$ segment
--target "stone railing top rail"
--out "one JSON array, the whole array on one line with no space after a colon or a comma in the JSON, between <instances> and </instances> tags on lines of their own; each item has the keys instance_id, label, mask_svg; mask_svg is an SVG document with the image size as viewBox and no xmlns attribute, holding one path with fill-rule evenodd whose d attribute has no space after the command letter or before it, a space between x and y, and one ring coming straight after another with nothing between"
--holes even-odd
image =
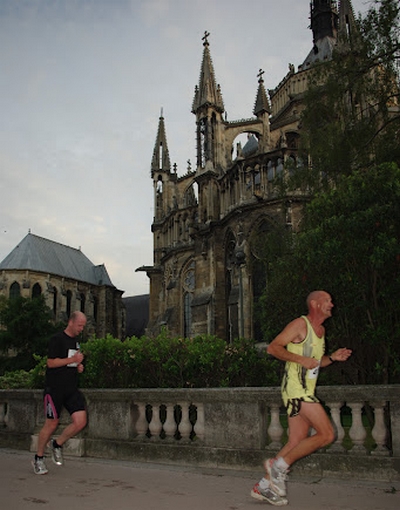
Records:
<instances>
[{"instance_id":1,"label":"stone railing top rail","mask_svg":"<svg viewBox=\"0 0 400 510\"><path fill-rule=\"evenodd\" d=\"M236 402L254 400L269 400L275 402L281 400L280 387L266 387L261 388L251 387L246 388L238 387L236 388L148 388L96 389L83 389L84 393L94 399L108 396L113 400L124 400L128 397L140 399L165 400L169 398L195 401L200 399L204 402L221 401ZM317 395L324 401L372 401L381 400L396 402L400 402L400 385L347 385L343 386L318 386ZM16 389L0 390L0 398L11 395L15 398L26 398L29 394L33 398L42 398L42 390Z\"/></svg>"}]
</instances>

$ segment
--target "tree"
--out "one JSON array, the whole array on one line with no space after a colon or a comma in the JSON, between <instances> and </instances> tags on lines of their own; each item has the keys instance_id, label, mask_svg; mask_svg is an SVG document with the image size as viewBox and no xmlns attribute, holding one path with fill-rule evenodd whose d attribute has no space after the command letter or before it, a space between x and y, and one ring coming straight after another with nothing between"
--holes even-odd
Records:
<instances>
[{"instance_id":1,"label":"tree","mask_svg":"<svg viewBox=\"0 0 400 510\"><path fill-rule=\"evenodd\" d=\"M341 180L337 188L313 201L306 213L307 226L302 239L302 253L309 253L307 259L310 269L317 266L317 274L323 274L327 286L330 278L330 287L340 305L340 314L335 322L335 338L343 340L357 349L357 380L362 383L373 382L389 383L400 377L399 353L400 314L398 304L400 296L400 169L394 164L384 164L366 171L357 172Z\"/></svg>"},{"instance_id":2,"label":"tree","mask_svg":"<svg viewBox=\"0 0 400 510\"><path fill-rule=\"evenodd\" d=\"M43 356L47 353L47 347L50 336L55 332L57 328L52 321L52 314L50 309L46 306L43 295L32 299L20 297L10 299L5 301L0 308L0 352L4 353L5 357L3 360L3 372L6 368L10 370L21 369L29 370L34 367L36 363L32 355L35 354ZM16 355L12 357L7 355L11 350Z\"/></svg>"},{"instance_id":3,"label":"tree","mask_svg":"<svg viewBox=\"0 0 400 510\"><path fill-rule=\"evenodd\" d=\"M318 189L321 185L331 186L341 174L349 175L353 170L364 169L386 162L395 162L400 166L400 105L399 82L400 58L400 5L398 0L375 0L374 5L363 18L357 20L356 29L340 38L333 52L332 59L315 66L310 73L309 86L305 99L305 109L302 116L302 149L312 161L312 168L305 168L305 173L298 172L294 185L299 186L299 177L303 179L311 190Z\"/></svg>"},{"instance_id":4,"label":"tree","mask_svg":"<svg viewBox=\"0 0 400 510\"><path fill-rule=\"evenodd\" d=\"M330 349L345 345L355 350L351 361L343 368L346 382L357 383L392 383L400 381L400 310L398 305L400 298L400 168L394 163L387 163L364 171L357 171L339 179L336 187L317 195L305 209L304 227L301 233L296 236L292 252L280 259L278 271L273 276L264 298L265 326L268 332L278 330L277 321L282 329L282 318L270 313L271 310L295 309L304 311L304 300L309 291L323 289L331 293L337 308L329 324L329 335Z\"/></svg>"}]
</instances>

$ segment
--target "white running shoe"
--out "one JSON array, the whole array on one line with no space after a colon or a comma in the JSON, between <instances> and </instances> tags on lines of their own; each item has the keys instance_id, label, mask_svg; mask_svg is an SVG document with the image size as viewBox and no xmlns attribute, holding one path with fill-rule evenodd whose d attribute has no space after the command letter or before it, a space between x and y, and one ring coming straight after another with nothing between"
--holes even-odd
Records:
<instances>
[{"instance_id":1,"label":"white running shoe","mask_svg":"<svg viewBox=\"0 0 400 510\"><path fill-rule=\"evenodd\" d=\"M268 459L264 462L264 466L266 471L269 475L272 489L276 492L279 496L284 497L286 496L286 490L287 470L283 471L276 467L276 459Z\"/></svg>"},{"instance_id":2,"label":"white running shoe","mask_svg":"<svg viewBox=\"0 0 400 510\"><path fill-rule=\"evenodd\" d=\"M251 491L250 496L260 501L266 501L271 504L275 506L284 506L288 504L288 500L280 496L273 491L271 487L263 488L260 487L259 483L256 483Z\"/></svg>"},{"instance_id":3,"label":"white running shoe","mask_svg":"<svg viewBox=\"0 0 400 510\"><path fill-rule=\"evenodd\" d=\"M57 465L63 465L64 462L63 457L62 447L55 446L54 443L55 440L51 440L48 444L49 449L50 447L53 462Z\"/></svg>"},{"instance_id":4,"label":"white running shoe","mask_svg":"<svg viewBox=\"0 0 400 510\"><path fill-rule=\"evenodd\" d=\"M32 466L35 474L40 475L44 475L48 473L48 470L45 463L44 458L38 458L34 457L36 458L32 461Z\"/></svg>"}]
</instances>

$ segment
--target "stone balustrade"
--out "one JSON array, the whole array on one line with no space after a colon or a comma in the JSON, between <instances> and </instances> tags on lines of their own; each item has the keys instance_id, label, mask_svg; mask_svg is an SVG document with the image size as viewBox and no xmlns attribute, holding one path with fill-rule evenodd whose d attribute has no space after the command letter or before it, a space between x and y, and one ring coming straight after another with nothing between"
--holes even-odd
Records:
<instances>
[{"instance_id":1,"label":"stone balustrade","mask_svg":"<svg viewBox=\"0 0 400 510\"><path fill-rule=\"evenodd\" d=\"M212 389L148 389L84 390L89 414L88 426L79 436L69 441L65 449L67 454L104 458L261 471L262 460L276 453L287 439L287 420L282 408L279 388L216 388ZM292 470L294 476L311 475L317 477L333 476L366 479L400 480L400 385L388 386L353 386L319 387L318 394L330 414L336 433L335 443L296 463ZM37 390L0 390L0 446L35 450L38 432L43 422L42 392ZM64 412L61 427L68 423L68 415Z\"/></svg>"}]
</instances>

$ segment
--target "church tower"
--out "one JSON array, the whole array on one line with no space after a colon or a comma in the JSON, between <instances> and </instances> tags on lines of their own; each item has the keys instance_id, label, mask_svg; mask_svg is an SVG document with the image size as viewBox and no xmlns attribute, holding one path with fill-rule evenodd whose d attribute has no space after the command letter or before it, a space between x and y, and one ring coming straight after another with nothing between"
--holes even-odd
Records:
<instances>
[{"instance_id":1,"label":"church tower","mask_svg":"<svg viewBox=\"0 0 400 510\"><path fill-rule=\"evenodd\" d=\"M195 94L192 107L192 111L196 116L197 162L197 173L209 170L219 173L223 163L220 150L222 141L221 125L223 121L222 116L224 112L224 106L220 86L216 84L214 69L209 49L208 38L210 34L206 31L203 40L203 44L204 48L200 74L199 84L195 89Z\"/></svg>"},{"instance_id":2,"label":"church tower","mask_svg":"<svg viewBox=\"0 0 400 510\"><path fill-rule=\"evenodd\" d=\"M311 29L313 33L313 38L314 46L319 41L327 37L331 38L336 40L338 29L338 19L337 2L333 0L314 0L311 4Z\"/></svg>"},{"instance_id":3,"label":"church tower","mask_svg":"<svg viewBox=\"0 0 400 510\"><path fill-rule=\"evenodd\" d=\"M162 218L165 214L169 204L169 183L171 175L171 167L168 147L167 142L163 112L161 111L153 154L151 166L151 176L153 180L154 194L154 215L156 220Z\"/></svg>"}]
</instances>

